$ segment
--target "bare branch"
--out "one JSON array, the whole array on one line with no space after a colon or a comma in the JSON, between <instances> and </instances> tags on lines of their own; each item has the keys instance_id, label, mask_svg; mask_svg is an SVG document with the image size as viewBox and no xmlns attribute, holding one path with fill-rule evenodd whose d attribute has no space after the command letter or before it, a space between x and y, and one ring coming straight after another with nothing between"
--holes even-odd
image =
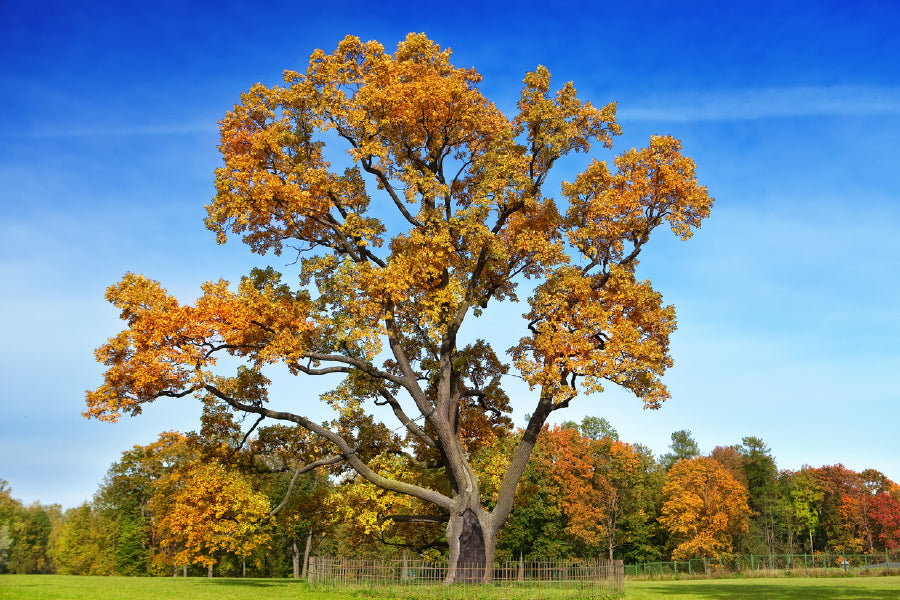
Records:
<instances>
[{"instance_id":1,"label":"bare branch","mask_svg":"<svg viewBox=\"0 0 900 600\"><path fill-rule=\"evenodd\" d=\"M260 415L256 421L251 427L244 435L242 439L238 445L232 450L231 456L233 457L244 445L251 434L261 422L265 419L265 415Z\"/></svg>"},{"instance_id":2,"label":"bare branch","mask_svg":"<svg viewBox=\"0 0 900 600\"><path fill-rule=\"evenodd\" d=\"M295 469L287 491L280 504L269 513L269 517L274 517L287 505L293 492L293 490L300 475L308 472L320 467L339 463L345 460L345 456L337 455L327 458L318 460L308 464L299 466Z\"/></svg>"}]
</instances>

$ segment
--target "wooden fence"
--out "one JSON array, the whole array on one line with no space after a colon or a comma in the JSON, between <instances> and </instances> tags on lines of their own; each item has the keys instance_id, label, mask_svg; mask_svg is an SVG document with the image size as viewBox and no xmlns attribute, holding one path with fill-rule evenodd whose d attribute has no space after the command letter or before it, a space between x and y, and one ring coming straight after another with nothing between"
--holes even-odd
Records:
<instances>
[{"instance_id":1,"label":"wooden fence","mask_svg":"<svg viewBox=\"0 0 900 600\"><path fill-rule=\"evenodd\" d=\"M761 575L789 572L800 575L823 571L837 572L843 570L851 571L877 569L900 569L900 553L892 552L873 554L852 554L832 552L810 554L763 554L733 555L726 558L697 558L681 561L662 561L631 564L624 567L627 576L633 577L665 578L670 576L689 575L717 576L736 573L756 573Z\"/></svg>"},{"instance_id":2,"label":"wooden fence","mask_svg":"<svg viewBox=\"0 0 900 600\"><path fill-rule=\"evenodd\" d=\"M308 581L313 587L338 589L358 587L390 588L394 597L421 595L444 598L477 597L505 599L584 598L603 598L622 593L624 586L624 566L622 561L595 560L515 561L495 564L492 584L455 583L449 586L443 585L450 565L445 561L427 561L419 559L378 560L374 559L350 559L323 557L309 557ZM481 577L473 577L464 579L474 580ZM431 594L424 588L431 588Z\"/></svg>"}]
</instances>

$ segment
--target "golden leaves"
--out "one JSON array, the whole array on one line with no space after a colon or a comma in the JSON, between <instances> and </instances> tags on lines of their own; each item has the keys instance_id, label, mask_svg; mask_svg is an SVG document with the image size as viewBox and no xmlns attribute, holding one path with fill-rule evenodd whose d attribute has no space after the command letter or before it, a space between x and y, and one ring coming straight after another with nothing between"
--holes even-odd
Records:
<instances>
[{"instance_id":1,"label":"golden leaves","mask_svg":"<svg viewBox=\"0 0 900 600\"><path fill-rule=\"evenodd\" d=\"M665 499L659 522L666 527L678 544L672 555L678 560L702 556L719 556L728 554L732 548L733 534L747 531L749 512L747 491L724 467L712 458L699 457L677 462L669 472L663 491Z\"/></svg>"},{"instance_id":2,"label":"golden leaves","mask_svg":"<svg viewBox=\"0 0 900 600\"><path fill-rule=\"evenodd\" d=\"M551 99L549 95L550 85L550 72L544 67L539 65L536 70L527 74L524 80L524 86L518 106L520 112L514 121L515 135L527 134L527 147L531 151L529 168L532 172L544 175L558 158L572 152L586 152L591 148L591 140L600 141L605 147L612 147L612 136L621 134L621 129L615 121L615 103L608 104L602 109L595 109L590 102L583 103L577 99L574 86L570 81Z\"/></svg>"},{"instance_id":3,"label":"golden leaves","mask_svg":"<svg viewBox=\"0 0 900 600\"><path fill-rule=\"evenodd\" d=\"M603 380L611 381L630 389L643 399L647 407L655 408L669 396L657 379L672 364L668 352L668 337L675 327L674 309L670 306L662 306L660 295L654 291L648 282L639 282L624 268L613 265L602 287L596 285L596 278L575 267L561 267L543 284L538 287L530 301L532 310L524 316L533 322L533 335L522 339L512 352L517 366L530 384L559 390L558 402L567 400L569 391L560 380L563 374L568 373L584 378L584 386L591 391L601 391Z\"/></svg>"},{"instance_id":4,"label":"golden leaves","mask_svg":"<svg viewBox=\"0 0 900 600\"><path fill-rule=\"evenodd\" d=\"M158 511L162 516L159 523L162 545L176 543L182 549L174 558L175 562L198 562L209 564L215 561L214 555L223 552L233 552L246 557L257 547L269 543L269 501L265 495L253 489L248 479L216 462L197 462L169 476L178 477L176 481L162 481L157 485L174 487L168 493L155 496L150 508L164 508ZM166 507L158 506L159 501L165 501Z\"/></svg>"},{"instance_id":5,"label":"golden leaves","mask_svg":"<svg viewBox=\"0 0 900 600\"><path fill-rule=\"evenodd\" d=\"M688 239L708 214L714 200L708 196L706 188L697 184L694 162L680 153L680 142L669 136L652 136L650 146L639 151L632 149L616 158L617 174L611 174L604 162L595 161L577 177L574 183L563 183L563 192L571 204L566 216L567 234L571 243L591 262L600 265L616 262L631 264L633 257L626 256L625 250L639 249L649 238L650 232L664 221L668 222L673 232L683 239Z\"/></svg>"}]
</instances>

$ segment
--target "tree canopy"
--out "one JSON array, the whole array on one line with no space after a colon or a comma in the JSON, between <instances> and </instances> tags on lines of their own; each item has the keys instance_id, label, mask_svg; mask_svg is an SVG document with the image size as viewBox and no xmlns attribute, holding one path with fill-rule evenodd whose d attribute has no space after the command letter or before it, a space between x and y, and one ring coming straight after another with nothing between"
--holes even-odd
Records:
<instances>
[{"instance_id":1,"label":"tree canopy","mask_svg":"<svg viewBox=\"0 0 900 600\"><path fill-rule=\"evenodd\" d=\"M663 225L685 240L709 213L713 201L696 179L694 161L682 155L678 139L654 135L645 148L626 150L614 159L614 169L594 158L555 198L543 188L554 165L563 156L590 151L594 144L609 148L619 131L613 103L599 108L578 98L572 82L552 93L549 70L540 66L525 76L516 114L508 118L479 91L480 74L451 64L450 53L421 34L410 34L391 55L378 43L347 36L331 54L315 50L304 73L285 71L283 85L254 85L220 123L223 164L215 173L216 196L208 206L206 224L222 243L236 234L257 254L295 253L299 282L268 268L254 270L234 288L225 280L204 283L202 296L194 304L182 304L154 280L132 273L107 290L107 299L120 309L127 328L98 349L96 358L107 366L103 384L87 394L86 416L113 421L158 399L196 395L237 415L249 413L296 424L329 450L311 462L297 459L294 469L340 463L378 487L427 502L446 517L452 579L461 576L489 579L498 531L512 509L514 492L543 425L553 411L566 407L579 392L598 393L608 381L630 390L651 409L669 398L660 377L671 364L669 336L675 328L675 313L648 281L637 278L638 257L655 229ZM502 381L509 372L521 377L535 393L535 405L507 465L491 510L482 507L480 475L470 459L481 443L511 433L510 406ZM337 415L325 424L307 418L309 399L299 387L295 408L286 411L269 408L267 366L282 363L297 377L341 376L340 383L321 397ZM488 340L459 344L462 323L501 301L519 302L524 312L520 339L502 360ZM372 418L371 404L389 407L407 436ZM385 471L387 453L406 457L412 466ZM235 373L217 369L223 354L244 361ZM519 298L518 287L526 279L536 286L528 299ZM419 473L419 478L394 477L390 473Z\"/></svg>"}]
</instances>

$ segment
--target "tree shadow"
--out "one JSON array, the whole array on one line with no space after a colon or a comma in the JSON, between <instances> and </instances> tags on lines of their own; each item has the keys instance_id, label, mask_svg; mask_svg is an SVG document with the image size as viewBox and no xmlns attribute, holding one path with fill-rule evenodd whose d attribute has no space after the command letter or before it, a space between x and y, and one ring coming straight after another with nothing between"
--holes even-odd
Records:
<instances>
[{"instance_id":1,"label":"tree shadow","mask_svg":"<svg viewBox=\"0 0 900 600\"><path fill-rule=\"evenodd\" d=\"M251 588L272 588L285 587L295 585L301 585L303 581L290 579L280 580L247 578L234 579L217 577L215 578L203 578L202 581L212 584Z\"/></svg>"}]
</instances>

